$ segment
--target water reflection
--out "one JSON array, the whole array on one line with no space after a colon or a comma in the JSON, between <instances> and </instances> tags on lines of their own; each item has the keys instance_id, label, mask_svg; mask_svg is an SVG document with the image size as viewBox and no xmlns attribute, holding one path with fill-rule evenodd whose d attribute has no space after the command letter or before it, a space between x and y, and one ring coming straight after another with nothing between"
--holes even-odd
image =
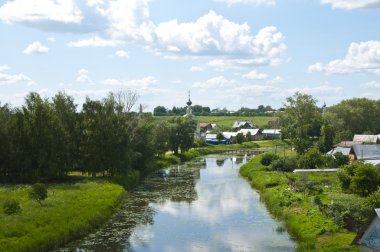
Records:
<instances>
[{"instance_id":1,"label":"water reflection","mask_svg":"<svg viewBox=\"0 0 380 252\"><path fill-rule=\"evenodd\" d=\"M148 179L135 192L131 193L116 216L99 231L76 243L69 246L61 251L74 251L79 248L88 251L294 251L294 245L286 233L279 234L274 231L279 224L272 219L260 201L257 193L251 189L248 183L238 176L238 172L240 165L246 162L249 157L245 156L234 157L226 156L211 156L197 162L157 172Z\"/></svg>"}]
</instances>

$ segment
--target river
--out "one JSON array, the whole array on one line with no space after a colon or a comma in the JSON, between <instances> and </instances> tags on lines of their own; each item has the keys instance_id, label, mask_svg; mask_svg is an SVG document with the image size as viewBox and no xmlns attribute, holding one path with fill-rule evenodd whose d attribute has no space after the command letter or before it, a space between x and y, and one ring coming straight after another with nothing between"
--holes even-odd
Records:
<instances>
[{"instance_id":1,"label":"river","mask_svg":"<svg viewBox=\"0 0 380 252\"><path fill-rule=\"evenodd\" d=\"M239 168L251 158L244 153L236 156L228 155L211 155L186 164L173 167L157 172L148 177L135 191L129 193L123 202L120 209L112 219L95 232L80 240L72 243L58 251L185 251L295 251L295 244L286 232L280 231L282 224L272 218L259 198L258 193L251 188L247 181L239 176Z\"/></svg>"}]
</instances>

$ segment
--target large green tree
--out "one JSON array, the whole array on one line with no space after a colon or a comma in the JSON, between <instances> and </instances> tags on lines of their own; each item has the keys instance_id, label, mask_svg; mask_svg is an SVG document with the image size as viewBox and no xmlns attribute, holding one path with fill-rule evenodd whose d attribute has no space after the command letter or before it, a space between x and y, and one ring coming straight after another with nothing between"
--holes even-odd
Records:
<instances>
[{"instance_id":1,"label":"large green tree","mask_svg":"<svg viewBox=\"0 0 380 252\"><path fill-rule=\"evenodd\" d=\"M288 97L284 106L285 110L279 113L278 115L280 119L282 137L290 140L296 151L301 154L307 151L313 144L313 139L319 137L320 133L321 121L322 117L319 109L316 105L316 100L311 96L306 94L302 94L298 92L291 97Z\"/></svg>"}]
</instances>

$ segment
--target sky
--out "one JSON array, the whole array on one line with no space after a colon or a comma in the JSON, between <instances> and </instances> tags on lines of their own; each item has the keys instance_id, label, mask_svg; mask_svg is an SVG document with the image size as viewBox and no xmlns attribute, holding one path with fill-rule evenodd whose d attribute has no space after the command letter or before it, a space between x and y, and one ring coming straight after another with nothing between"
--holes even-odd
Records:
<instances>
[{"instance_id":1,"label":"sky","mask_svg":"<svg viewBox=\"0 0 380 252\"><path fill-rule=\"evenodd\" d=\"M380 99L380 0L141 0L0 0L0 102L18 106L23 105L25 95L35 91L47 99L62 91L74 97L77 104L82 104L86 97L93 99L104 99L109 92L132 90L139 94L139 101L147 111L151 111L157 106L185 106L189 90L194 104L216 108L238 109L242 107L255 108L260 105L270 105L275 108L282 107L287 97L299 92L312 95L321 106L324 102L329 106L354 97Z\"/></svg>"}]
</instances>

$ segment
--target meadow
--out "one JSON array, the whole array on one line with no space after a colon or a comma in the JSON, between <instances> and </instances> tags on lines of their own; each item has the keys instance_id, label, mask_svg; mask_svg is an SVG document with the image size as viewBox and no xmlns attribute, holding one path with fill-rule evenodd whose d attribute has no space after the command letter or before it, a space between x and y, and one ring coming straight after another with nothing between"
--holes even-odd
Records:
<instances>
[{"instance_id":1,"label":"meadow","mask_svg":"<svg viewBox=\"0 0 380 252\"><path fill-rule=\"evenodd\" d=\"M6 215L1 208L0 215L0 251L47 251L58 247L74 239L82 236L102 223L109 218L115 209L125 192L121 186L102 180L84 180L80 182L72 183L52 184L48 186L48 197L43 201L41 206L38 202L31 200L28 196L31 186L27 185L4 185L0 186L0 206L3 206L6 199L14 199L20 202L21 208L21 212L16 214Z\"/></svg>"}]
</instances>

